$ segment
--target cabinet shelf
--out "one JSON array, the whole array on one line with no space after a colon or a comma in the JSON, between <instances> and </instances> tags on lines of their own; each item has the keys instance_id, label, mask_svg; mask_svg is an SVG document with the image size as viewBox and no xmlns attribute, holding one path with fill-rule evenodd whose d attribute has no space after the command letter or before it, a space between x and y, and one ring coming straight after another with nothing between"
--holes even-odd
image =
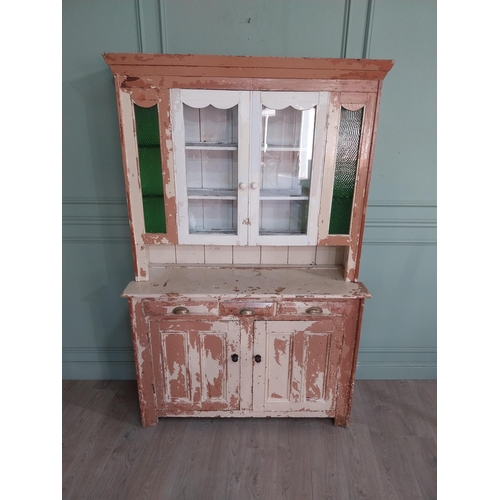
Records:
<instances>
[{"instance_id":1,"label":"cabinet shelf","mask_svg":"<svg viewBox=\"0 0 500 500\"><path fill-rule=\"evenodd\" d=\"M260 200L266 201L277 200L309 200L309 193L302 190L294 190L262 189L260 192Z\"/></svg>"},{"instance_id":2,"label":"cabinet shelf","mask_svg":"<svg viewBox=\"0 0 500 500\"><path fill-rule=\"evenodd\" d=\"M265 152L278 152L282 151L291 152L297 152L301 151L306 150L306 148L302 148L299 146L288 146L270 145L264 146L266 145L261 145L261 150Z\"/></svg>"},{"instance_id":3,"label":"cabinet shelf","mask_svg":"<svg viewBox=\"0 0 500 500\"><path fill-rule=\"evenodd\" d=\"M232 189L188 189L188 199L191 200L201 199L202 200L237 200L237 193L236 189L230 190Z\"/></svg>"},{"instance_id":4,"label":"cabinet shelf","mask_svg":"<svg viewBox=\"0 0 500 500\"><path fill-rule=\"evenodd\" d=\"M185 148L187 150L207 150L211 151L216 150L222 150L235 151L238 149L236 143L208 143L202 142L204 143L186 143Z\"/></svg>"}]
</instances>

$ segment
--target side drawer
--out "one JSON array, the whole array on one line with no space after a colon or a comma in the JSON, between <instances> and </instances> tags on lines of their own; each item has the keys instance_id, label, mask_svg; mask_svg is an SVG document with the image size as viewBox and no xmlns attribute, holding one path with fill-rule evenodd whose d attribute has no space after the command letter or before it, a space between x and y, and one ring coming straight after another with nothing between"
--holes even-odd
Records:
<instances>
[{"instance_id":1,"label":"side drawer","mask_svg":"<svg viewBox=\"0 0 500 500\"><path fill-rule=\"evenodd\" d=\"M289 300L283 300L278 306L278 315L304 315L317 317L331 315L343 315L348 307L348 301L331 301L309 300L305 301Z\"/></svg>"},{"instance_id":2,"label":"side drawer","mask_svg":"<svg viewBox=\"0 0 500 500\"><path fill-rule=\"evenodd\" d=\"M246 301L226 301L220 303L220 316L238 316L242 317L249 316L273 316L275 313L275 302L257 301L248 300Z\"/></svg>"},{"instance_id":3,"label":"side drawer","mask_svg":"<svg viewBox=\"0 0 500 500\"><path fill-rule=\"evenodd\" d=\"M160 316L171 315L176 317L192 315L209 315L218 316L218 301L216 300L193 301L185 300L172 301L150 300L145 300L143 305L145 314L148 316Z\"/></svg>"}]
</instances>

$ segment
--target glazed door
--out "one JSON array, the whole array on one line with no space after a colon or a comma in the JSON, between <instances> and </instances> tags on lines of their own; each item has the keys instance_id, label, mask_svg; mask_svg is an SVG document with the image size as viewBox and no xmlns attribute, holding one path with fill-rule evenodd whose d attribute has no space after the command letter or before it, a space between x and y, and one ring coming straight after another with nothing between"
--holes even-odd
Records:
<instances>
[{"instance_id":1,"label":"glazed door","mask_svg":"<svg viewBox=\"0 0 500 500\"><path fill-rule=\"evenodd\" d=\"M151 320L151 327L153 358L157 405L159 409L186 411L193 410L239 410L240 364L240 330L238 321L174 320Z\"/></svg>"},{"instance_id":2,"label":"glazed door","mask_svg":"<svg viewBox=\"0 0 500 500\"><path fill-rule=\"evenodd\" d=\"M254 366L253 370L254 384L254 411L296 411L300 410L319 411L333 411L335 407L335 396L339 373L339 362L345 321L343 317L329 317L331 318L309 321L255 321Z\"/></svg>"},{"instance_id":3,"label":"glazed door","mask_svg":"<svg viewBox=\"0 0 500 500\"><path fill-rule=\"evenodd\" d=\"M249 116L249 92L173 89L171 93L172 99L172 123L174 164L178 215L179 242L190 244L210 244L243 245L247 244L247 226L244 221L247 217L248 198Z\"/></svg>"},{"instance_id":4,"label":"glazed door","mask_svg":"<svg viewBox=\"0 0 500 500\"><path fill-rule=\"evenodd\" d=\"M251 154L250 167L249 218L251 222L249 239L251 245L317 245L317 236L320 192L328 96L328 92L252 92Z\"/></svg>"}]
</instances>

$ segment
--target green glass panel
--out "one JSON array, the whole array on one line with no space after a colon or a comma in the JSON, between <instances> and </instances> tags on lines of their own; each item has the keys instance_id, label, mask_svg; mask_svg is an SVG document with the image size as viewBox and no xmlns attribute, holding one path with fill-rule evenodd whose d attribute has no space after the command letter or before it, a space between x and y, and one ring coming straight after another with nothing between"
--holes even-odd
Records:
<instances>
[{"instance_id":1,"label":"green glass panel","mask_svg":"<svg viewBox=\"0 0 500 500\"><path fill-rule=\"evenodd\" d=\"M350 227L355 184L356 179L363 114L363 108L353 112L342 107L340 120L336 162L329 231L329 234L349 234Z\"/></svg>"},{"instance_id":2,"label":"green glass panel","mask_svg":"<svg viewBox=\"0 0 500 500\"><path fill-rule=\"evenodd\" d=\"M143 196L143 204L146 233L165 233L166 223L164 201L163 196Z\"/></svg>"},{"instance_id":3,"label":"green glass panel","mask_svg":"<svg viewBox=\"0 0 500 500\"><path fill-rule=\"evenodd\" d=\"M138 144L140 177L143 201L144 219L146 233L166 233L166 228L162 171L158 114L158 109L157 105L148 108L144 108L134 105L137 140Z\"/></svg>"}]
</instances>

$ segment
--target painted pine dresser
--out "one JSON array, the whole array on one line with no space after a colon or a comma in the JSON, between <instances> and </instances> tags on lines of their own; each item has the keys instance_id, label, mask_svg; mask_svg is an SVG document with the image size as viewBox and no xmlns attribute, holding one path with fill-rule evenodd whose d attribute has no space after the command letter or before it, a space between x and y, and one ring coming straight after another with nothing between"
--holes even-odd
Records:
<instances>
[{"instance_id":1,"label":"painted pine dresser","mask_svg":"<svg viewBox=\"0 0 500 500\"><path fill-rule=\"evenodd\" d=\"M365 217L382 82L394 61L366 60L147 54L102 54L114 74L135 272L135 278L121 294L129 300L142 426L156 425L158 417L177 416L224 417L330 417L335 425L346 426L349 421L364 301L371 295L358 278Z\"/></svg>"}]
</instances>

